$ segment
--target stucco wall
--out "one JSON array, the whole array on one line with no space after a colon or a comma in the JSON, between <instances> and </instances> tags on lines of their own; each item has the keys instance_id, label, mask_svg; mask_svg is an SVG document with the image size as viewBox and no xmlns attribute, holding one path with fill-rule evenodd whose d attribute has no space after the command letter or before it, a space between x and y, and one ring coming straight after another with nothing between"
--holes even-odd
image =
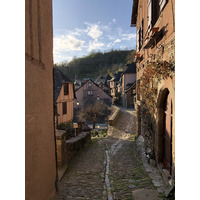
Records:
<instances>
[{"instance_id":1,"label":"stucco wall","mask_svg":"<svg viewBox=\"0 0 200 200\"><path fill-rule=\"evenodd\" d=\"M56 170L55 147L53 116L53 41L52 18L52 0L40 0L36 1L30 0L26 0L25 3L25 171L25 185L26 189L25 194L27 200L39 200L50 199L55 192Z\"/></svg>"}]
</instances>

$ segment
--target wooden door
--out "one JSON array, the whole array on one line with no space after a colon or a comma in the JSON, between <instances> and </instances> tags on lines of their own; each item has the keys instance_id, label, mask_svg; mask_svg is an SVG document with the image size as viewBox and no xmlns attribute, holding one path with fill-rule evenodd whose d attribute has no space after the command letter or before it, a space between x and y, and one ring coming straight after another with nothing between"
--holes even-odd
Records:
<instances>
[{"instance_id":1,"label":"wooden door","mask_svg":"<svg viewBox=\"0 0 200 200\"><path fill-rule=\"evenodd\" d=\"M170 94L169 93L165 100L164 119L164 131L163 135L164 139L163 150L163 162L170 175L172 172L172 102Z\"/></svg>"}]
</instances>

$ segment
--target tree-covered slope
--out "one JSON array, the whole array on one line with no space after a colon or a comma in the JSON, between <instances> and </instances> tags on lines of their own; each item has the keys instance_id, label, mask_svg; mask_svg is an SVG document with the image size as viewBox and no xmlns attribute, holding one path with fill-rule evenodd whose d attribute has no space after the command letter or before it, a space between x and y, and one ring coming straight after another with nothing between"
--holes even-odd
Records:
<instances>
[{"instance_id":1,"label":"tree-covered slope","mask_svg":"<svg viewBox=\"0 0 200 200\"><path fill-rule=\"evenodd\" d=\"M135 51L133 50L126 50L122 51L118 50L112 51L104 53L98 52L94 52L90 54L87 56L80 58L76 58L71 61L71 62L67 63L63 63L59 65L55 64L64 74L73 80L74 80L75 76L76 75L78 79L79 78L93 78L93 79L97 78L100 74L108 73L112 74L111 75L117 71L121 68L122 69L126 63L128 63L132 62L134 57Z\"/></svg>"}]
</instances>

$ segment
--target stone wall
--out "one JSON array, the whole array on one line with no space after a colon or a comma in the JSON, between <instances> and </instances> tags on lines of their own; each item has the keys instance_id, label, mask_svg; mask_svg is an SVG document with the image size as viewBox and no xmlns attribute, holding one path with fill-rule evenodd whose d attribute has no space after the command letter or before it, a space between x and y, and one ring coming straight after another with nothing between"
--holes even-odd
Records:
<instances>
[{"instance_id":1,"label":"stone wall","mask_svg":"<svg viewBox=\"0 0 200 200\"><path fill-rule=\"evenodd\" d=\"M108 124L111 126L113 126L116 121L117 120L119 116L121 111L120 108L116 108L116 109L113 114L109 117Z\"/></svg>"},{"instance_id":2,"label":"stone wall","mask_svg":"<svg viewBox=\"0 0 200 200\"><path fill-rule=\"evenodd\" d=\"M88 144L91 140L91 133L89 132L83 132L81 133L76 137L70 139L66 141L65 146L66 144L66 150L64 156L67 162L69 161L77 154L86 146L88 145Z\"/></svg>"},{"instance_id":3,"label":"stone wall","mask_svg":"<svg viewBox=\"0 0 200 200\"><path fill-rule=\"evenodd\" d=\"M82 132L77 136L70 139L66 140L66 131L62 130L56 130L56 135L57 153L57 163L58 167L60 167L67 163L77 154L85 147L86 147L91 140L91 135L90 131L84 132Z\"/></svg>"}]
</instances>

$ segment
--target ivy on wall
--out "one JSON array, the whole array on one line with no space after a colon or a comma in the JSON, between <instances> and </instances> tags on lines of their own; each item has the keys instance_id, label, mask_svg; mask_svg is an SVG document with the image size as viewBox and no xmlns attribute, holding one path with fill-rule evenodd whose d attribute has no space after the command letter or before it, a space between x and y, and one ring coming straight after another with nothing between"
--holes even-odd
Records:
<instances>
[{"instance_id":1,"label":"ivy on wall","mask_svg":"<svg viewBox=\"0 0 200 200\"><path fill-rule=\"evenodd\" d=\"M139 91L142 97L142 102L143 104L146 108L146 114L154 115L156 107L157 89L158 82L162 80L163 79L167 79L168 77L173 78L175 70L175 66L174 63L170 63L166 61L161 61L163 62L158 61L156 62L152 62L148 64L147 65L145 68L143 73L140 79Z\"/></svg>"},{"instance_id":2,"label":"ivy on wall","mask_svg":"<svg viewBox=\"0 0 200 200\"><path fill-rule=\"evenodd\" d=\"M145 137L146 145L146 152L150 157L154 159L155 148L154 143L155 145L155 120L154 115L156 112L157 98L158 84L161 80L165 79L169 78L167 77L173 78L175 70L175 66L174 63L170 63L166 61L158 61L156 62L151 62L145 67L142 75L140 78L140 83L138 87L139 92L142 97L141 106L141 115L142 115L141 119L143 136Z\"/></svg>"}]
</instances>

